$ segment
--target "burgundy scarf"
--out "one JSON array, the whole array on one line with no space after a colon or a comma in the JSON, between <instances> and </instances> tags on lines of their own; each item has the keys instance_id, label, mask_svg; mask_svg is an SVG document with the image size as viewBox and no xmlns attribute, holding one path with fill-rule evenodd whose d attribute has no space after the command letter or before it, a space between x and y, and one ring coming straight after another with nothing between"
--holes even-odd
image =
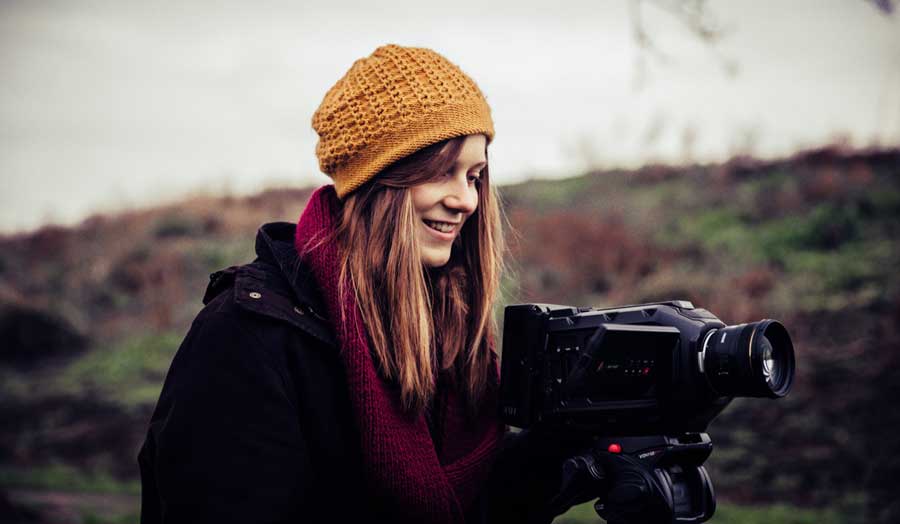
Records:
<instances>
[{"instance_id":1,"label":"burgundy scarf","mask_svg":"<svg viewBox=\"0 0 900 524\"><path fill-rule=\"evenodd\" d=\"M340 205L333 186L324 186L313 194L301 216L296 231L295 247L310 267L323 294L330 319L346 318L346 322L333 321L346 371L352 407L360 435L363 460L369 488L400 515L406 515L410 522L460 523L485 481L502 437L503 427L493 409L483 409L475 422L465 416L463 397L456 387L444 380L437 381L441 412L430 415L438 420L434 425L440 433L433 442L425 416L413 417L404 413L400 407L399 389L381 377L372 358L363 321L354 294L349 291L342 299L338 295L339 261L338 249L333 241L316 242L330 237ZM304 254L303 250L311 238L315 249ZM436 450L435 441L442 444Z\"/></svg>"}]
</instances>

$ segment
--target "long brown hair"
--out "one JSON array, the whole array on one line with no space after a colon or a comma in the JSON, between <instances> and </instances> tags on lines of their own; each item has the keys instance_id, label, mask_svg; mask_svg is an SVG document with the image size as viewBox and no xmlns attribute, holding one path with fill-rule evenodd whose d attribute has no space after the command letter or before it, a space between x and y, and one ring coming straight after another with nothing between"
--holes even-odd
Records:
<instances>
[{"instance_id":1,"label":"long brown hair","mask_svg":"<svg viewBox=\"0 0 900 524\"><path fill-rule=\"evenodd\" d=\"M503 248L499 203L490 183L487 166L481 171L477 209L466 221L452 248L450 259L444 267L426 269L422 264L416 231L418 225L409 188L446 173L458 157L465 137L457 137L426 147L387 167L371 181L346 197L336 233L338 244L343 252L340 283L353 287L381 374L399 385L403 407L408 412L420 414L434 396L437 373L446 369L462 388L470 410L476 410L487 388L492 384L492 342L496 327L492 314L492 305L499 289Z\"/></svg>"}]
</instances>

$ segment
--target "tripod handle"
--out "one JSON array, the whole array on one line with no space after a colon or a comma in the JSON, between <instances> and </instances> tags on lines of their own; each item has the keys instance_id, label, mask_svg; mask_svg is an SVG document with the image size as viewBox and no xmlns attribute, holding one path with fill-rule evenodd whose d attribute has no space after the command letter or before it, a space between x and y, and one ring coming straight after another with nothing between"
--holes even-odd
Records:
<instances>
[{"instance_id":1,"label":"tripod handle","mask_svg":"<svg viewBox=\"0 0 900 524\"><path fill-rule=\"evenodd\" d=\"M715 511L715 496L708 473L703 466L687 465L651 466L631 455L603 452L598 452L597 457L607 476L609 488L605 500L602 496L595 505L595 511L611 524L647 523L652 524L676 524L699 523L709 520Z\"/></svg>"},{"instance_id":2,"label":"tripod handle","mask_svg":"<svg viewBox=\"0 0 900 524\"><path fill-rule=\"evenodd\" d=\"M592 500L605 491L605 474L601 465L592 451L582 454L563 461L560 487L557 495L550 501L548 511L553 517L566 511L572 506Z\"/></svg>"},{"instance_id":3,"label":"tripod handle","mask_svg":"<svg viewBox=\"0 0 900 524\"><path fill-rule=\"evenodd\" d=\"M594 506L596 512L611 524L629 524L639 522L643 523L664 524L674 522L675 504L671 482L667 482L667 477L660 475L660 470L648 468L644 463L629 455L602 451L597 453L598 462L602 464L609 480L609 489L605 497L601 497Z\"/></svg>"},{"instance_id":4,"label":"tripod handle","mask_svg":"<svg viewBox=\"0 0 900 524\"><path fill-rule=\"evenodd\" d=\"M610 524L677 524L700 523L710 519L715 511L715 497L710 478L702 464L711 449L711 444L705 434L682 440L659 436L629 437L597 441L592 449L564 461L561 468L560 488L556 496L548 504L548 515L541 514L536 522L548 522L574 505L597 499L593 509Z\"/></svg>"}]
</instances>

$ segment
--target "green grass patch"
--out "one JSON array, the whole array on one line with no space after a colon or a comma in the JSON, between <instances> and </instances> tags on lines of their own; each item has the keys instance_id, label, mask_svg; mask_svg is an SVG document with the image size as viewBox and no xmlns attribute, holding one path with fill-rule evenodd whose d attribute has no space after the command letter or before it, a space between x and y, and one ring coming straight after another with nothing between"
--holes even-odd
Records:
<instances>
[{"instance_id":1,"label":"green grass patch","mask_svg":"<svg viewBox=\"0 0 900 524\"><path fill-rule=\"evenodd\" d=\"M713 518L709 522L715 524L845 524L849 522L859 522L859 520L842 511L833 508L821 509L809 509L783 504L764 506L747 506L724 503L719 502ZM606 522L596 515L593 506L593 501L573 507L566 513L556 518L553 524L594 524Z\"/></svg>"},{"instance_id":2,"label":"green grass patch","mask_svg":"<svg viewBox=\"0 0 900 524\"><path fill-rule=\"evenodd\" d=\"M726 208L718 208L694 215L683 215L676 220L675 227L676 234L670 240L677 244L682 244L686 241L693 241L699 243L708 251L728 256L743 257L743 252L752 241L752 232L743 221L737 210Z\"/></svg>"},{"instance_id":3,"label":"green grass patch","mask_svg":"<svg viewBox=\"0 0 900 524\"><path fill-rule=\"evenodd\" d=\"M553 524L578 524L599 523L604 522L597 514L594 509L594 501L574 506L567 512L553 520Z\"/></svg>"},{"instance_id":4,"label":"green grass patch","mask_svg":"<svg viewBox=\"0 0 900 524\"><path fill-rule=\"evenodd\" d=\"M737 207L721 207L679 217L660 228L656 238L659 243L676 247L693 245L702 247L707 259L728 261L726 266L738 271L752 266L768 266L778 268L783 272L779 288L787 294L783 300L802 310L836 310L848 307L859 307L887 297L900 287L894 268L900 265L900 250L890 238L889 225L881 215L869 216L859 206L851 204L841 206L831 203L822 203L799 215L755 223Z\"/></svg>"},{"instance_id":5,"label":"green grass patch","mask_svg":"<svg viewBox=\"0 0 900 524\"><path fill-rule=\"evenodd\" d=\"M834 509L808 509L782 504L767 506L742 506L727 504L719 504L714 516L709 522L716 524L844 524L848 522L846 514Z\"/></svg>"},{"instance_id":6,"label":"green grass patch","mask_svg":"<svg viewBox=\"0 0 900 524\"><path fill-rule=\"evenodd\" d=\"M190 237L201 236L205 229L201 218L178 214L171 214L162 217L153 225L153 235L157 238Z\"/></svg>"},{"instance_id":7,"label":"green grass patch","mask_svg":"<svg viewBox=\"0 0 900 524\"><path fill-rule=\"evenodd\" d=\"M795 250L820 250L824 251L835 250L844 244L858 240L863 232L872 225L864 218L856 206L825 203L815 207L806 214L763 223L758 236L758 248L761 255L768 259L780 260Z\"/></svg>"},{"instance_id":8,"label":"green grass patch","mask_svg":"<svg viewBox=\"0 0 900 524\"><path fill-rule=\"evenodd\" d=\"M82 524L138 524L141 520L141 513L127 513L124 515L120 515L113 517L108 517L91 512L87 512L82 515L81 520Z\"/></svg>"},{"instance_id":9,"label":"green grass patch","mask_svg":"<svg viewBox=\"0 0 900 524\"><path fill-rule=\"evenodd\" d=\"M132 407L156 402L162 385L162 380L182 339L182 335L172 332L139 334L138 335L107 347L96 348L63 370L56 379L54 385L61 393L77 396L92 394L126 407Z\"/></svg>"},{"instance_id":10,"label":"green grass patch","mask_svg":"<svg viewBox=\"0 0 900 524\"><path fill-rule=\"evenodd\" d=\"M0 367L0 394L5 401L28 398L31 394L33 381L27 372Z\"/></svg>"},{"instance_id":11,"label":"green grass patch","mask_svg":"<svg viewBox=\"0 0 900 524\"><path fill-rule=\"evenodd\" d=\"M86 511L82 513L81 520L82 524L136 524L140 522L140 513L137 512L114 516L111 517L98 514L93 511Z\"/></svg>"},{"instance_id":12,"label":"green grass patch","mask_svg":"<svg viewBox=\"0 0 900 524\"><path fill-rule=\"evenodd\" d=\"M157 333L143 333L106 346L94 347L69 362L54 363L37 370L28 372L11 369L0 369L0 394L8 402L16 404L26 404L54 397L70 397L74 399L89 397L109 402L127 410L153 404L157 401L165 375L184 335L171 331Z\"/></svg>"},{"instance_id":13,"label":"green grass patch","mask_svg":"<svg viewBox=\"0 0 900 524\"><path fill-rule=\"evenodd\" d=\"M814 251L831 252L848 243L858 240L866 226L859 213L852 208L835 206L831 204L820 204L805 214L754 223L738 207L721 207L694 214L680 216L676 223L677 241L695 241L713 253L760 263L767 262L782 263L797 251Z\"/></svg>"},{"instance_id":14,"label":"green grass patch","mask_svg":"<svg viewBox=\"0 0 900 524\"><path fill-rule=\"evenodd\" d=\"M122 481L102 472L86 472L65 464L52 464L43 466L37 466L26 469L13 468L8 466L0 466L0 486L7 488L23 488L81 492L104 493L140 494L140 482L136 480L128 481Z\"/></svg>"},{"instance_id":15,"label":"green grass patch","mask_svg":"<svg viewBox=\"0 0 900 524\"><path fill-rule=\"evenodd\" d=\"M588 189L592 182L590 177L584 176L557 180L533 180L514 188L501 188L501 195L505 198L512 198L520 205L524 205L530 209L538 212L550 209L554 210L571 206L576 201L583 200L584 196L589 193Z\"/></svg>"},{"instance_id":16,"label":"green grass patch","mask_svg":"<svg viewBox=\"0 0 900 524\"><path fill-rule=\"evenodd\" d=\"M234 265L242 264L255 258L255 252L253 238L243 236L235 239L215 240L205 241L191 253L193 258L203 273L210 273Z\"/></svg>"}]
</instances>

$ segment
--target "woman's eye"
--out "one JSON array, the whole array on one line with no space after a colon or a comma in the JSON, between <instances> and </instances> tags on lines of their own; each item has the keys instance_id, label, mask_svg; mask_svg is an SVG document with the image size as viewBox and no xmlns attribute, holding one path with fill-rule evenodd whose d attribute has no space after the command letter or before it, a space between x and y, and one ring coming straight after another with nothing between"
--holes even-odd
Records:
<instances>
[{"instance_id":1,"label":"woman's eye","mask_svg":"<svg viewBox=\"0 0 900 524\"><path fill-rule=\"evenodd\" d=\"M466 174L467 182L472 183L480 181L482 173L479 171ZM458 175L458 172L455 172L452 170L445 172L445 177L452 178Z\"/></svg>"}]
</instances>

